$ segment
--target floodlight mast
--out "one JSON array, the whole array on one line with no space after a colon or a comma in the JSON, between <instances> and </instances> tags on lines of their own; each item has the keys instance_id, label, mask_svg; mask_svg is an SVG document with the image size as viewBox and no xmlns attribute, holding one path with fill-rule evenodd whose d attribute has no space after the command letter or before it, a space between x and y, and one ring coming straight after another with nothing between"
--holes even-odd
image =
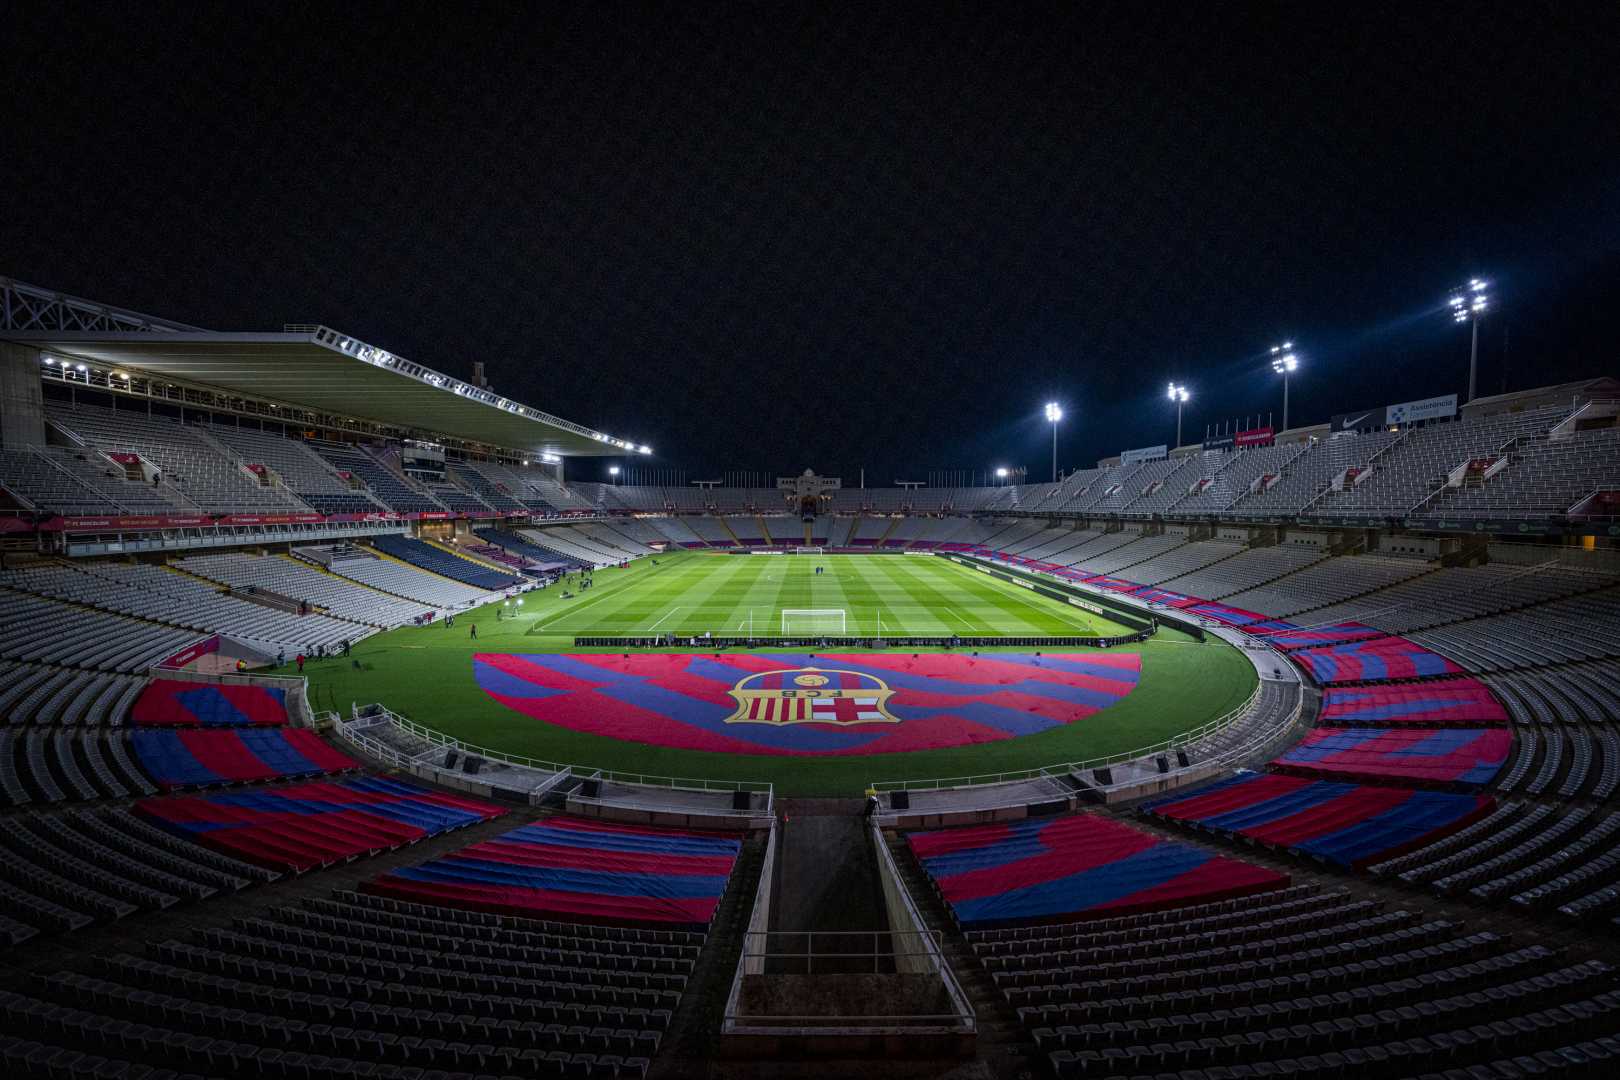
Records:
<instances>
[{"instance_id":1,"label":"floodlight mast","mask_svg":"<svg viewBox=\"0 0 1620 1080\"><path fill-rule=\"evenodd\" d=\"M1472 402L1476 394L1479 326L1489 306L1489 282L1479 278L1471 278L1466 286L1455 291L1448 300L1449 308L1455 323L1472 322L1469 373L1466 402Z\"/></svg>"},{"instance_id":2,"label":"floodlight mast","mask_svg":"<svg viewBox=\"0 0 1620 1080\"><path fill-rule=\"evenodd\" d=\"M1171 382L1168 386L1168 398L1176 404L1177 414L1177 425L1175 447L1180 448L1182 435L1182 424L1183 406L1190 398L1190 392L1187 387Z\"/></svg>"},{"instance_id":3,"label":"floodlight mast","mask_svg":"<svg viewBox=\"0 0 1620 1080\"><path fill-rule=\"evenodd\" d=\"M1282 375L1284 388L1283 419L1281 430L1286 431L1289 426L1289 386L1291 374L1299 368L1299 357L1295 351L1293 342L1289 341L1270 348L1271 364L1274 372Z\"/></svg>"},{"instance_id":4,"label":"floodlight mast","mask_svg":"<svg viewBox=\"0 0 1620 1080\"><path fill-rule=\"evenodd\" d=\"M1057 425L1063 418L1063 410L1057 402L1048 402L1045 406L1045 416L1052 426L1052 482L1056 483L1058 478L1057 469Z\"/></svg>"}]
</instances>

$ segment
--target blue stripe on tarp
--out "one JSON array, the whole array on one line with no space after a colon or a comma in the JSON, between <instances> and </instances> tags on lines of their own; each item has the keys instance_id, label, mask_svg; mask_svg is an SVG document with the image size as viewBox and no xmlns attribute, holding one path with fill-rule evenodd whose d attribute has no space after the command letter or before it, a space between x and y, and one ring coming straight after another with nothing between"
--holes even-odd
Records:
<instances>
[{"instance_id":1,"label":"blue stripe on tarp","mask_svg":"<svg viewBox=\"0 0 1620 1080\"><path fill-rule=\"evenodd\" d=\"M740 842L730 838L671 835L663 836L550 827L541 822L513 830L498 837L502 842L535 843L598 850L668 854L709 855L737 855L740 851Z\"/></svg>"},{"instance_id":2,"label":"blue stripe on tarp","mask_svg":"<svg viewBox=\"0 0 1620 1080\"><path fill-rule=\"evenodd\" d=\"M174 698L196 717L198 722L205 725L248 725L253 721L233 705L215 686L205 686L176 693Z\"/></svg>"},{"instance_id":3,"label":"blue stripe on tarp","mask_svg":"<svg viewBox=\"0 0 1620 1080\"><path fill-rule=\"evenodd\" d=\"M319 773L323 771L289 743L281 729L249 730L240 733L240 741L249 752L277 775L289 776Z\"/></svg>"},{"instance_id":4,"label":"blue stripe on tarp","mask_svg":"<svg viewBox=\"0 0 1620 1080\"><path fill-rule=\"evenodd\" d=\"M1145 812L1155 811L1167 808L1177 803L1207 795L1238 784L1247 782L1256 778L1256 774L1240 772L1228 778L1187 789L1141 804L1138 809Z\"/></svg>"},{"instance_id":5,"label":"blue stripe on tarp","mask_svg":"<svg viewBox=\"0 0 1620 1080\"><path fill-rule=\"evenodd\" d=\"M1110 863L1052 880L1015 889L998 895L954 902L953 909L964 926L979 922L1039 917L1081 911L1112 902L1155 887L1207 863L1214 855L1185 845L1165 843Z\"/></svg>"},{"instance_id":6,"label":"blue stripe on tarp","mask_svg":"<svg viewBox=\"0 0 1620 1080\"><path fill-rule=\"evenodd\" d=\"M724 891L727 875L691 875L608 872L577 869L531 867L452 856L419 866L396 869L392 876L418 881L476 884L625 897L654 897L670 899L695 899L719 897Z\"/></svg>"},{"instance_id":7,"label":"blue stripe on tarp","mask_svg":"<svg viewBox=\"0 0 1620 1080\"><path fill-rule=\"evenodd\" d=\"M170 730L138 729L132 732L132 744L138 762L148 775L163 783L182 785L208 784L219 780L219 776L200 762L180 740L178 732Z\"/></svg>"},{"instance_id":8,"label":"blue stripe on tarp","mask_svg":"<svg viewBox=\"0 0 1620 1080\"><path fill-rule=\"evenodd\" d=\"M1256 804L1207 818L1195 820L1208 827L1225 831L1239 831L1272 823L1342 796L1355 789L1357 785L1322 781L1314 783L1282 796L1276 796Z\"/></svg>"},{"instance_id":9,"label":"blue stripe on tarp","mask_svg":"<svg viewBox=\"0 0 1620 1080\"><path fill-rule=\"evenodd\" d=\"M935 878L944 879L963 873L1006 864L1023 859L1050 853L1053 849L1046 844L1041 835L1046 822L1040 822L1039 827L1030 827L1035 821L1027 819L1010 825L1007 834L986 841L986 846L959 850L921 859L923 866Z\"/></svg>"},{"instance_id":10,"label":"blue stripe on tarp","mask_svg":"<svg viewBox=\"0 0 1620 1080\"><path fill-rule=\"evenodd\" d=\"M1450 824L1474 810L1478 803L1474 796L1427 792L1416 792L1403 803L1347 828L1317 837L1295 846L1299 850L1348 866L1414 841L1437 829Z\"/></svg>"},{"instance_id":11,"label":"blue stripe on tarp","mask_svg":"<svg viewBox=\"0 0 1620 1080\"><path fill-rule=\"evenodd\" d=\"M1348 700L1349 709L1337 712L1325 718L1333 721L1394 719L1455 707L1484 706L1475 699L1438 697L1427 699L1410 699L1382 705L1358 704L1358 702L1372 700L1372 694ZM1335 698L1328 703L1336 704L1347 700L1343 698Z\"/></svg>"}]
</instances>

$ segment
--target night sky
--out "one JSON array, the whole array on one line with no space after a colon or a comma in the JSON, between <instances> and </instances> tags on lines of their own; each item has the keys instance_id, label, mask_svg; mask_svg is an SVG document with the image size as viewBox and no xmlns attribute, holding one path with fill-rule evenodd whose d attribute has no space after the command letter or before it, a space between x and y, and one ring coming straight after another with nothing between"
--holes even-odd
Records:
<instances>
[{"instance_id":1,"label":"night sky","mask_svg":"<svg viewBox=\"0 0 1620 1080\"><path fill-rule=\"evenodd\" d=\"M1282 408L1264 348L1291 336L1305 355L1293 388L1293 420L1463 389L1468 340L1442 312L1447 291L1473 273L1493 278L1501 301L1483 330L1481 393L1620 371L1620 8L1611 3L1386 4L1076 4L1064 6L585 4L350 6L319 18L268 6L22 5L7 13L0 274L211 328L253 330L316 320L461 377L481 358L498 390L568 418L655 445L660 463L700 478L728 469L816 470L882 484L940 468L1049 467L1045 400L1063 402L1062 467L1174 437L1167 380L1191 384L1186 428Z\"/></svg>"}]
</instances>

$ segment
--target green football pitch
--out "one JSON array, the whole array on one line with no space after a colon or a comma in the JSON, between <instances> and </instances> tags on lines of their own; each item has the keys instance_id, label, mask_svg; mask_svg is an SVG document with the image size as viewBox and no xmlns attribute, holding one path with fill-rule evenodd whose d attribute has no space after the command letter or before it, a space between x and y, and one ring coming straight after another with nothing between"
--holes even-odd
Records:
<instances>
[{"instance_id":1,"label":"green football pitch","mask_svg":"<svg viewBox=\"0 0 1620 1080\"><path fill-rule=\"evenodd\" d=\"M1115 647L1141 654L1140 683L1127 697L1079 722L1004 741L907 753L823 757L718 753L650 745L565 729L516 712L485 694L474 679L473 655L605 651L574 648L575 636L746 632L751 618L759 635L779 633L783 609L843 610L848 633L884 634L1124 635L1127 629L1088 611L1045 598L944 559L897 555L812 555L766 556L678 553L597 572L591 589L553 587L524 594L521 606L492 605L457 615L455 626L404 627L372 637L354 647L352 661L328 659L309 664L311 705L319 712L377 703L420 723L489 750L586 767L697 779L771 781L782 795L858 795L870 781L978 775L1087 759L1149 745L1216 718L1245 701L1257 683L1253 667L1239 651L1212 637L1201 643L1166 627L1144 643Z\"/></svg>"},{"instance_id":2,"label":"green football pitch","mask_svg":"<svg viewBox=\"0 0 1620 1080\"><path fill-rule=\"evenodd\" d=\"M530 633L562 635L625 634L775 634L790 632L844 633L864 635L894 634L1125 635L1130 630L1075 607L1053 602L943 558L896 555L735 555L687 553L647 562L638 587L602 591L603 581L534 621ZM828 612L820 616L792 615L785 629L782 612Z\"/></svg>"}]
</instances>

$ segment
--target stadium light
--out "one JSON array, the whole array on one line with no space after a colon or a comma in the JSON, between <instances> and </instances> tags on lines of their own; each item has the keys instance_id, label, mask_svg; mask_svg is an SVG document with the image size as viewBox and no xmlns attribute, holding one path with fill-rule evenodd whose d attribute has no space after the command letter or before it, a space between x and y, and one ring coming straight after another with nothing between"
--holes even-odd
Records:
<instances>
[{"instance_id":1,"label":"stadium light","mask_svg":"<svg viewBox=\"0 0 1620 1080\"><path fill-rule=\"evenodd\" d=\"M1282 430L1289 430L1289 380L1292 373L1298 369L1299 359L1292 342L1288 341L1276 346L1272 346L1270 350L1272 369L1283 377L1284 389L1284 401Z\"/></svg>"},{"instance_id":2,"label":"stadium light","mask_svg":"<svg viewBox=\"0 0 1620 1080\"><path fill-rule=\"evenodd\" d=\"M609 468L609 473L613 480L614 484L618 485L618 480L621 470L619 466L615 465Z\"/></svg>"},{"instance_id":3,"label":"stadium light","mask_svg":"<svg viewBox=\"0 0 1620 1080\"><path fill-rule=\"evenodd\" d=\"M1057 483L1057 426L1064 416L1063 410L1057 402L1048 402L1045 406L1045 418L1052 424L1052 482Z\"/></svg>"},{"instance_id":4,"label":"stadium light","mask_svg":"<svg viewBox=\"0 0 1620 1080\"><path fill-rule=\"evenodd\" d=\"M1177 431L1175 445L1178 449L1181 444L1183 407L1190 398L1190 392L1186 386L1170 382L1168 386L1168 398L1176 404L1177 414Z\"/></svg>"},{"instance_id":5,"label":"stadium light","mask_svg":"<svg viewBox=\"0 0 1620 1080\"><path fill-rule=\"evenodd\" d=\"M638 449L638 453L645 455L651 455L653 452L651 447L646 445L641 445Z\"/></svg>"},{"instance_id":6,"label":"stadium light","mask_svg":"<svg viewBox=\"0 0 1620 1080\"><path fill-rule=\"evenodd\" d=\"M1476 389L1479 325L1489 307L1489 282L1479 278L1471 278L1466 286L1455 291L1448 300L1449 309L1455 323L1472 322L1468 388L1465 403L1474 400Z\"/></svg>"},{"instance_id":7,"label":"stadium light","mask_svg":"<svg viewBox=\"0 0 1620 1080\"><path fill-rule=\"evenodd\" d=\"M1008 474L1008 469L1004 467L999 467L995 469L995 475L999 481L1004 482Z\"/></svg>"}]
</instances>

